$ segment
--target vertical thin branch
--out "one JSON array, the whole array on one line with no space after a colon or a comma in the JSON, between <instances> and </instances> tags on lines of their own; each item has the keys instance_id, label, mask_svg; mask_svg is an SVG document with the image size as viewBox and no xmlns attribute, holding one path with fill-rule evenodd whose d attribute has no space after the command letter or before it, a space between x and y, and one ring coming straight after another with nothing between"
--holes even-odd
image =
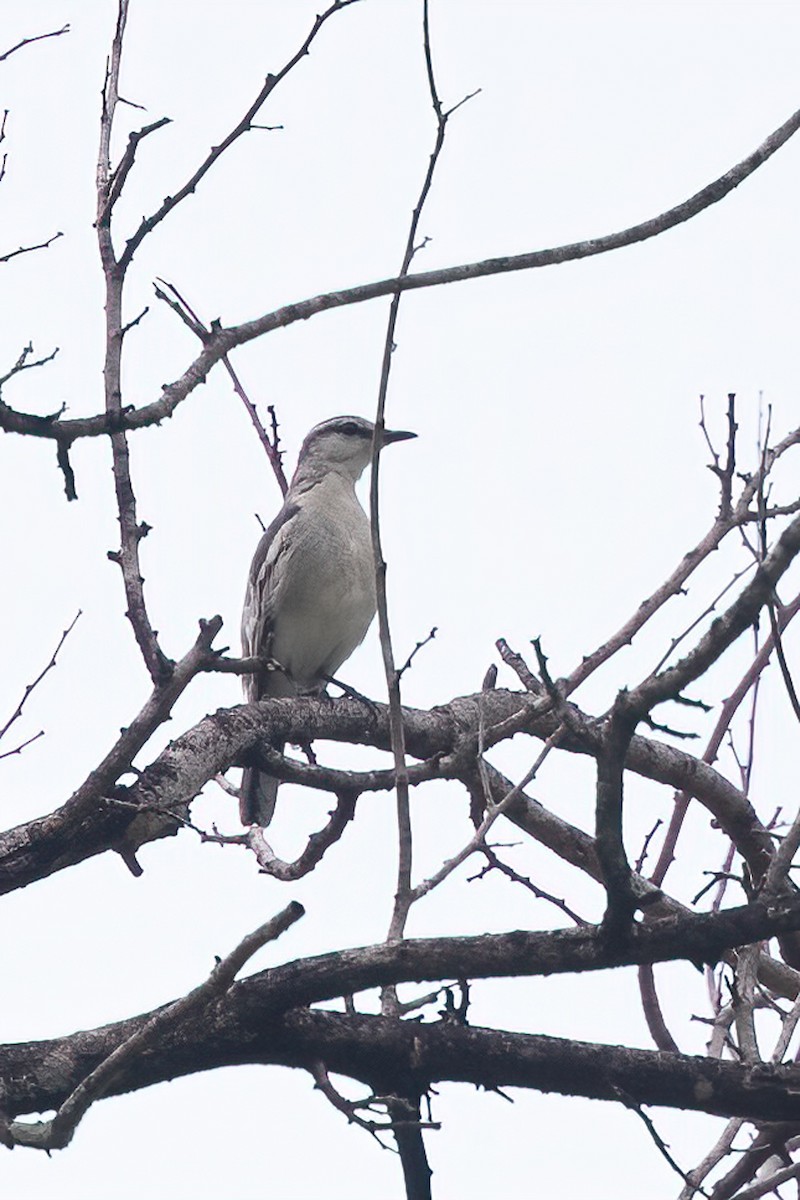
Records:
<instances>
[{"instance_id":1,"label":"vertical thin branch","mask_svg":"<svg viewBox=\"0 0 800 1200\"><path fill-rule=\"evenodd\" d=\"M405 745L401 708L400 682L394 659L389 623L386 587L386 564L383 557L379 518L379 452L384 426L386 400L401 293L398 289L392 297L384 346L376 414L370 482L371 531L374 557L379 631L389 702L391 739L397 782L396 790L398 826L398 872L394 908L387 937L390 942L402 939L411 903L412 838ZM413 212L399 276L406 276L417 248L416 236L423 207L430 190L437 161L443 145L448 114L443 113L436 89L430 49L427 0L424 0L423 16L425 56L432 102L437 124L436 138L421 191Z\"/></svg>"},{"instance_id":2,"label":"vertical thin branch","mask_svg":"<svg viewBox=\"0 0 800 1200\"><path fill-rule=\"evenodd\" d=\"M122 410L121 383L121 364L123 337L122 298L125 270L116 258L111 231L113 204L110 200L112 181L110 158L111 139L116 107L119 100L119 79L124 33L128 11L128 0L119 0L118 17L102 98L101 126L96 177L97 199L97 237L105 284L106 351L103 371L106 409L110 416L118 416ZM138 522L135 497L131 480L127 437L122 429L110 434L113 462L113 470L121 538L120 551L111 555L121 568L128 607L127 614L152 681L157 684L169 677L173 665L160 648L145 605L138 544L148 531L148 525Z\"/></svg>"},{"instance_id":3,"label":"vertical thin branch","mask_svg":"<svg viewBox=\"0 0 800 1200\"><path fill-rule=\"evenodd\" d=\"M396 892L387 938L390 942L402 939L413 898L412 881L413 843L399 673L396 667L390 632L386 586L386 566L382 549L379 515L379 453L385 426L385 407L401 294L399 288L392 296L383 353L374 431L370 480L370 520L375 573L379 633L389 701L389 725L396 777L396 804L398 831L398 859ZM443 146L448 114L443 112L436 87L430 44L428 0L423 0L423 42L430 97L436 120L436 138L417 203L413 211L399 277L406 276L417 248L416 241L420 217L431 186L436 165ZM431 1200L430 1170L421 1129L415 1127L397 1130L395 1137L403 1168L407 1200ZM398 1012L396 988L383 989L382 1008L388 1014Z\"/></svg>"}]
</instances>

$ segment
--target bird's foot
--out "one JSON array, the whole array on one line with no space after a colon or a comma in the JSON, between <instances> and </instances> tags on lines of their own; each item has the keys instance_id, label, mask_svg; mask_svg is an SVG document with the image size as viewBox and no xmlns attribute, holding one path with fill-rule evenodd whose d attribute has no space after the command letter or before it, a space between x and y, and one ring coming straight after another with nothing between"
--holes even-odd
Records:
<instances>
[{"instance_id":1,"label":"bird's foot","mask_svg":"<svg viewBox=\"0 0 800 1200\"><path fill-rule=\"evenodd\" d=\"M326 683L333 684L341 689L344 695L363 704L367 707L374 718L377 719L379 711L378 705L371 699L340 680L330 676L324 676Z\"/></svg>"}]
</instances>

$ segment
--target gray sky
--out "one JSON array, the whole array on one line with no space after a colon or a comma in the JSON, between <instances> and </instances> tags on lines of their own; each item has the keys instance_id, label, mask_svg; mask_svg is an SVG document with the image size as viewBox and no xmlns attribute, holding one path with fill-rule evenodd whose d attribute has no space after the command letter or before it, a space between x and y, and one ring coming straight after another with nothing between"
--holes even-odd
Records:
<instances>
[{"instance_id":1,"label":"gray sky","mask_svg":"<svg viewBox=\"0 0 800 1200\"><path fill-rule=\"evenodd\" d=\"M478 688L500 635L522 651L540 634L555 672L566 672L623 622L711 523L718 500L698 422L701 391L720 444L726 393L737 392L744 467L755 464L759 405L771 405L778 434L797 423L799 143L796 138L723 202L659 239L593 260L406 295L402 303L386 422L420 434L383 457L382 521L398 659L436 624L440 632L405 679L405 702L425 707ZM482 89L453 119L421 232L431 239L414 264L420 270L568 242L620 229L672 207L739 161L797 108L800 10L792 3L432 0L432 45L444 105ZM416 0L365 0L330 21L310 56L275 94L260 119L283 130L251 132L144 246L129 279L128 317L152 309L127 342L126 400L146 404L195 356L193 339L151 293L156 275L174 282L203 316L234 324L306 296L395 274L433 139ZM143 849L138 881L110 854L5 899L0 951L7 968L0 1040L44 1038L132 1015L191 989L244 934L292 898L304 902L309 915L252 966L384 937L394 881L394 836L389 801L366 798L353 830L314 877L288 888L259 876L245 852L202 845L188 834ZM21 756L3 761L5 822L27 821L63 802L139 707L149 689L126 622L119 573L105 555L117 542L108 448L97 441L73 449L80 502L66 504L52 446L6 437L0 443L0 551L5 570L3 706L10 711L79 607L84 614L27 715L25 732L48 734ZM3 399L27 411L90 414L101 409L102 297L92 226L99 97L116 8L110 0L39 0L5 10L0 48L70 21L70 35L27 48L0 65L0 107L9 108L7 176L0 185L0 253L64 230L55 246L2 267L1 374L29 341L56 361L10 384ZM3 1153L5 1192L34 1200L168 1195L396 1200L401 1194L399 1165L324 1103L301 1073L251 1068L196 1077L95 1106L64 1154ZM200 617L224 616L222 643L236 646L245 574L260 527L280 503L263 452L220 370L162 427L130 438L140 516L154 527L142 551L152 618L171 656L186 651ZM118 152L128 129L167 114L173 123L144 142L116 219L118 238L174 191L305 37L319 4L285 0L132 0L121 93L147 110L121 110ZM514 1107L495 1096L446 1086L435 1108L445 1128L428 1139L438 1196L547 1195L606 1197L671 1196L679 1189L634 1116L602 1105L517 1092ZM374 412L387 302L328 313L237 350L233 361L256 402L277 405L291 465L305 430L327 415ZM472 1022L648 1047L632 972L597 977L476 985ZM415 912L411 934L551 927L558 915L501 881L466 884L467 868ZM584 707L602 712L624 680L648 669L740 562L725 552L705 568L699 585L579 693ZM427 873L469 836L464 796L433 787L415 807L420 873ZM778 687L768 690L753 800L762 816L796 801L777 742L784 711ZM537 795L589 830L594 801L588 764L547 764ZM241 701L237 680L223 675L193 686L141 760L208 711ZM595 918L601 894L529 847L515 861ZM718 1123L658 1112L659 1129L687 1169L711 1142ZM278 852L288 857L326 810L319 800L281 805ZM689 966L665 970L665 1007L705 1012L702 980ZM378 697L384 688L375 630L346 668L351 684ZM631 786L628 834L635 850L661 810L652 785ZM689 888L725 851L695 814L696 859L674 878ZM194 808L199 822L236 826L232 800L211 787ZM537 749L514 742L497 761L518 778ZM702 1051L702 1029L684 1024L682 1049ZM723 697L746 649L713 679Z\"/></svg>"}]
</instances>

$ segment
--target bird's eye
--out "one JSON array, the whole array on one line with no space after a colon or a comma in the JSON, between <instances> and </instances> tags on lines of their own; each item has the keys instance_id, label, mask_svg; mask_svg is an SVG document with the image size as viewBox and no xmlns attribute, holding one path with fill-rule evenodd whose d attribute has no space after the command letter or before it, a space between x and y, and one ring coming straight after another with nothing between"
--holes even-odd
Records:
<instances>
[{"instance_id":1,"label":"bird's eye","mask_svg":"<svg viewBox=\"0 0 800 1200\"><path fill-rule=\"evenodd\" d=\"M344 422L339 427L339 432L348 436L356 436L362 434L362 429L354 422Z\"/></svg>"}]
</instances>

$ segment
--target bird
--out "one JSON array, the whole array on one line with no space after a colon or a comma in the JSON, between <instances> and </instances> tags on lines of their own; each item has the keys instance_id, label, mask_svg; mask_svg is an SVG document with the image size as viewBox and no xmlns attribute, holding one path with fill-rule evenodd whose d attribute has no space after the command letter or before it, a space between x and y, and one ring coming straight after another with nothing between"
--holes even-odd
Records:
<instances>
[{"instance_id":1,"label":"bird","mask_svg":"<svg viewBox=\"0 0 800 1200\"><path fill-rule=\"evenodd\" d=\"M241 627L243 656L264 658L266 668L243 676L244 696L249 703L264 698L319 694L364 638L377 610L370 522L355 493L355 485L371 458L375 425L362 417L346 415L330 418L314 426L303 440L296 468L282 506L258 542L248 575ZM268 826L274 813L279 780L257 767L244 768L239 803L242 824ZM378 447L417 437L414 432L382 429Z\"/></svg>"}]
</instances>

